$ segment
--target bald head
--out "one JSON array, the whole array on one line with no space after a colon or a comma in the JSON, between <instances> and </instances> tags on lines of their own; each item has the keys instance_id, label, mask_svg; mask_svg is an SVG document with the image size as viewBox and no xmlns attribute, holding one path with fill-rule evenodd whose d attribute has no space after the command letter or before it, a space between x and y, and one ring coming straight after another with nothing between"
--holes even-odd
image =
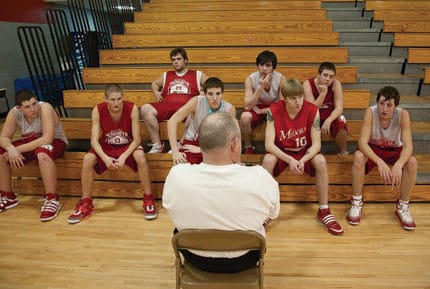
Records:
<instances>
[{"instance_id":1,"label":"bald head","mask_svg":"<svg viewBox=\"0 0 430 289\"><path fill-rule=\"evenodd\" d=\"M230 113L226 112L219 112L210 115L205 118L200 125L199 132L199 137L200 147L203 152L208 152L212 150L216 150L228 147L233 139L233 138L238 137L240 140L240 129L237 121Z\"/></svg>"}]
</instances>

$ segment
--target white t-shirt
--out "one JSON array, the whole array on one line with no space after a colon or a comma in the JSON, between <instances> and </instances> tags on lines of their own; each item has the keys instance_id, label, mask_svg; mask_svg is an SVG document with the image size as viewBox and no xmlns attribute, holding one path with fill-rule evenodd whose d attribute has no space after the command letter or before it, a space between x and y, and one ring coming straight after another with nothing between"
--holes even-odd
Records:
<instances>
[{"instance_id":1,"label":"white t-shirt","mask_svg":"<svg viewBox=\"0 0 430 289\"><path fill-rule=\"evenodd\" d=\"M178 230L189 229L252 230L265 236L265 230L263 224L268 217L275 219L279 213L280 205L278 184L268 172L260 166L244 166L237 164L219 166L202 163L197 165L187 163L173 166L165 181L163 192L163 206L168 212L173 223ZM192 251L199 255L209 257L224 257L231 258L243 255L247 251L222 252Z\"/></svg>"}]
</instances>

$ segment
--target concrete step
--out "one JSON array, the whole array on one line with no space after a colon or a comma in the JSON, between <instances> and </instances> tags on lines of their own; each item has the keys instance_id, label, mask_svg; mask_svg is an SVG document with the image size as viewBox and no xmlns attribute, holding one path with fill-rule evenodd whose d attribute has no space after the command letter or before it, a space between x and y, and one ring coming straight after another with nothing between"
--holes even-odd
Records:
<instances>
[{"instance_id":1,"label":"concrete step","mask_svg":"<svg viewBox=\"0 0 430 289\"><path fill-rule=\"evenodd\" d=\"M366 89L370 90L372 94L376 95L377 91L381 88L385 86L390 85L396 87L399 91L401 95L416 95L420 79L420 75L407 74L403 75L399 73L389 74L379 74L371 73L367 74L363 73L359 73L358 76L357 83L353 84L345 84L343 89Z\"/></svg>"},{"instance_id":2,"label":"concrete step","mask_svg":"<svg viewBox=\"0 0 430 289\"><path fill-rule=\"evenodd\" d=\"M344 47L348 48L348 55L351 56L389 56L391 46L391 42L380 42L376 41L372 42L343 42L339 44L340 47ZM407 57L407 48L393 48L392 56L397 57Z\"/></svg>"},{"instance_id":3,"label":"concrete step","mask_svg":"<svg viewBox=\"0 0 430 289\"><path fill-rule=\"evenodd\" d=\"M327 18L331 19L342 18L352 18L357 19L361 17L365 19L370 19L374 16L372 11L365 11L364 14L362 8L345 8L339 7L341 8L328 8L326 9L327 13Z\"/></svg>"},{"instance_id":4,"label":"concrete step","mask_svg":"<svg viewBox=\"0 0 430 289\"><path fill-rule=\"evenodd\" d=\"M371 23L369 19L365 19L357 18L359 19L351 18L353 19L346 18L348 19L342 18L332 18L333 22L333 27L334 31L336 31L348 29L363 29L368 28L379 29L379 30L383 28L383 23L381 22L374 22L372 26L373 27L370 27Z\"/></svg>"},{"instance_id":5,"label":"concrete step","mask_svg":"<svg viewBox=\"0 0 430 289\"><path fill-rule=\"evenodd\" d=\"M380 33L381 29L369 28L363 28L361 29L340 29L336 31L339 32L339 43L350 42L378 42L380 41L393 43L394 37L392 33Z\"/></svg>"},{"instance_id":6,"label":"concrete step","mask_svg":"<svg viewBox=\"0 0 430 289\"><path fill-rule=\"evenodd\" d=\"M351 2L352 1L338 2L326 2L323 0L320 6L329 10L334 9L358 9L362 10L362 9L364 6L364 2L358 2L358 0L355 6L355 1Z\"/></svg>"},{"instance_id":7,"label":"concrete step","mask_svg":"<svg viewBox=\"0 0 430 289\"><path fill-rule=\"evenodd\" d=\"M405 58L399 57L375 56L349 56L349 60L348 65L352 65L357 67L359 73L400 73L403 65L405 61Z\"/></svg>"}]
</instances>

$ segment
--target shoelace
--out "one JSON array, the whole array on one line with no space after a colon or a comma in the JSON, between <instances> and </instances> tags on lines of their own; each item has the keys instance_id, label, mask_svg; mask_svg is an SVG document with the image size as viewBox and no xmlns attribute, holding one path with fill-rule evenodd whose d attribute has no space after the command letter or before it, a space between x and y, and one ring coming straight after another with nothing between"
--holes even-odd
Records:
<instances>
[{"instance_id":1,"label":"shoelace","mask_svg":"<svg viewBox=\"0 0 430 289\"><path fill-rule=\"evenodd\" d=\"M410 213L409 209L410 208L406 206L402 206L399 211L401 215L403 220L409 223L412 223L413 221L413 219Z\"/></svg>"},{"instance_id":2,"label":"shoelace","mask_svg":"<svg viewBox=\"0 0 430 289\"><path fill-rule=\"evenodd\" d=\"M350 213L349 214L354 217L359 216L361 208L360 207L362 206L353 203L350 209Z\"/></svg>"},{"instance_id":3,"label":"shoelace","mask_svg":"<svg viewBox=\"0 0 430 289\"><path fill-rule=\"evenodd\" d=\"M41 211L47 211L54 212L56 211L58 207L59 201L58 201L54 199L50 199L42 198L38 200L41 201L45 202L44 203L42 206Z\"/></svg>"}]
</instances>

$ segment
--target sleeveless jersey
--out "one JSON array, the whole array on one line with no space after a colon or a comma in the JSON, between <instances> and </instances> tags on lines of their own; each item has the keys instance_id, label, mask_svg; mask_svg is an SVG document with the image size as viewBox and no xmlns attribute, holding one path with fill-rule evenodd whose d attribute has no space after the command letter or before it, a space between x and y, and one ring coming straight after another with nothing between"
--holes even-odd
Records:
<instances>
[{"instance_id":1,"label":"sleeveless jersey","mask_svg":"<svg viewBox=\"0 0 430 289\"><path fill-rule=\"evenodd\" d=\"M334 99L333 84L328 87L326 96L320 108L319 107L320 117L321 123L330 116L335 107L334 103ZM314 81L314 78L308 79L315 100L318 97L319 93L318 89Z\"/></svg>"},{"instance_id":2,"label":"sleeveless jersey","mask_svg":"<svg viewBox=\"0 0 430 289\"><path fill-rule=\"evenodd\" d=\"M42 136L42 122L40 112L41 114L41 106L45 103L39 100L38 104L39 108L37 116L31 124L28 123L23 113L17 109L16 109L15 113L16 125L20 128L22 137L25 138L29 137L33 138L37 138ZM65 135L64 130L59 119L54 128L54 139L59 139L68 144L68 141Z\"/></svg>"},{"instance_id":3,"label":"sleeveless jersey","mask_svg":"<svg viewBox=\"0 0 430 289\"><path fill-rule=\"evenodd\" d=\"M99 140L100 145L104 148L110 146L128 146L133 141L131 119L131 114L134 104L127 101L123 101L123 111L121 117L121 119L117 122L112 121L112 118L108 110L108 104L105 102L98 104L97 106L100 118L100 125L102 132L102 134Z\"/></svg>"},{"instance_id":4,"label":"sleeveless jersey","mask_svg":"<svg viewBox=\"0 0 430 289\"><path fill-rule=\"evenodd\" d=\"M269 92L267 92L263 89L262 93L259 98L257 104L269 104L273 103L279 99L279 87L282 75L278 72L277 71L273 71L272 78L271 87ZM257 89L259 80L260 78L260 74L258 70L250 75L251 80L252 80L254 92Z\"/></svg>"},{"instance_id":5,"label":"sleeveless jersey","mask_svg":"<svg viewBox=\"0 0 430 289\"><path fill-rule=\"evenodd\" d=\"M186 133L185 138L187 140L193 141L198 140L198 135L199 127L203 119L208 115L213 113L209 107L206 97L203 95L199 95L197 98L197 106L195 111L192 116L189 126ZM232 104L221 99L221 104L219 108L216 112L228 112L232 109Z\"/></svg>"},{"instance_id":6,"label":"sleeveless jersey","mask_svg":"<svg viewBox=\"0 0 430 289\"><path fill-rule=\"evenodd\" d=\"M314 105L304 100L301 111L297 115L295 119L290 118L286 109L286 105L285 100L281 99L281 100L271 105L270 110L273 118L275 131L275 145L285 151L292 151L296 152L305 150L312 145L311 132L312 127L318 108Z\"/></svg>"},{"instance_id":7,"label":"sleeveless jersey","mask_svg":"<svg viewBox=\"0 0 430 289\"><path fill-rule=\"evenodd\" d=\"M200 94L200 81L201 73L195 70L188 70L183 76L179 76L175 71L168 71L163 74L163 88L161 94L164 99L169 99L169 101L173 101L176 99L183 101L187 101L193 97Z\"/></svg>"},{"instance_id":8,"label":"sleeveless jersey","mask_svg":"<svg viewBox=\"0 0 430 289\"><path fill-rule=\"evenodd\" d=\"M388 127L385 129L383 129L380 121L378 108L376 104L370 107L372 114L373 119L372 124L372 128L371 135L369 141L369 145L377 146L383 148L402 147L401 134L401 108L397 107L395 109L391 120Z\"/></svg>"}]
</instances>

